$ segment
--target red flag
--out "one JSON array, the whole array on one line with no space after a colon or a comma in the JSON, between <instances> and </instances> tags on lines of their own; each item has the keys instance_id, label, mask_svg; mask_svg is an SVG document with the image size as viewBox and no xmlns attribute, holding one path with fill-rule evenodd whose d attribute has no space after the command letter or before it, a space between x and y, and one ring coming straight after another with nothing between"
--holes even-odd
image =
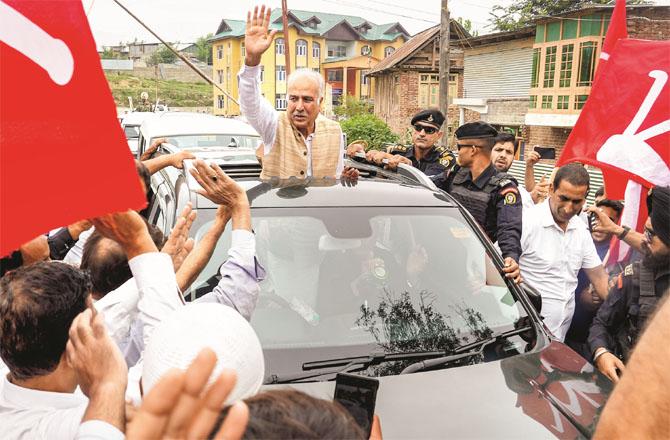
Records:
<instances>
[{"instance_id":1,"label":"red flag","mask_svg":"<svg viewBox=\"0 0 670 440\"><path fill-rule=\"evenodd\" d=\"M594 83L597 81L610 56L613 52L616 44L619 39L628 38L627 30L626 11L626 4L625 0L616 0L615 7L611 16L610 22L599 58L599 62L594 79Z\"/></svg>"},{"instance_id":2,"label":"red flag","mask_svg":"<svg viewBox=\"0 0 670 440\"><path fill-rule=\"evenodd\" d=\"M140 208L146 203L130 152L116 118L115 106L102 70L94 41L81 2L72 0L30 1L1 0L0 6L0 125L0 255L5 255L32 238L53 228L114 211Z\"/></svg>"},{"instance_id":3,"label":"red flag","mask_svg":"<svg viewBox=\"0 0 670 440\"><path fill-rule=\"evenodd\" d=\"M646 187L670 185L670 86L667 81L670 70L670 41L651 41L624 39L618 42L599 80L594 86L577 122L568 139L558 162L559 166L568 162L577 161L591 164L602 169L606 180L608 198L623 199L628 178Z\"/></svg>"}]
</instances>

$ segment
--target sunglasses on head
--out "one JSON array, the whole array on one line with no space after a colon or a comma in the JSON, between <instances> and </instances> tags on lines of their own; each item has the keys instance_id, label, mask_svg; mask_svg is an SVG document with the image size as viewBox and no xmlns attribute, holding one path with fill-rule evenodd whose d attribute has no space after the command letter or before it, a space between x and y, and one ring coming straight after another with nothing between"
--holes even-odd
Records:
<instances>
[{"instance_id":1,"label":"sunglasses on head","mask_svg":"<svg viewBox=\"0 0 670 440\"><path fill-rule=\"evenodd\" d=\"M436 128L431 126L427 126L416 124L414 124L413 127L415 131L420 132L424 130L426 134L433 134L437 132L439 130Z\"/></svg>"}]
</instances>

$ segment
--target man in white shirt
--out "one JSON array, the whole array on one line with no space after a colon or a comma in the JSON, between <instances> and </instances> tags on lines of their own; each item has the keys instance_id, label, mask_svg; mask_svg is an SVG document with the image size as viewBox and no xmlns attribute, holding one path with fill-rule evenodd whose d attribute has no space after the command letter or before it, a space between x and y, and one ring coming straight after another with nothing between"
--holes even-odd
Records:
<instances>
[{"instance_id":1,"label":"man in white shirt","mask_svg":"<svg viewBox=\"0 0 670 440\"><path fill-rule=\"evenodd\" d=\"M245 62L238 75L238 81L241 111L248 121L260 134L264 145L262 161L263 171L260 177L265 178L277 177L284 178L295 177L303 179L309 177L340 177L344 170L347 177L357 177L357 170L344 169L344 141L339 124L320 115L320 107L323 100L324 80L320 74L309 69L299 69L291 74L287 80L287 107L285 112L277 112L261 95L260 86L261 56L272 44L276 30L268 31L271 10L262 6L259 14L258 7L248 13L245 37Z\"/></svg>"},{"instance_id":2,"label":"man in white shirt","mask_svg":"<svg viewBox=\"0 0 670 440\"><path fill-rule=\"evenodd\" d=\"M577 273L583 268L598 295L603 299L608 295L608 278L598 255L587 227L576 215L582 210L589 188L589 174L580 164L568 164L559 169L550 188L550 196L548 200L530 209L523 209L523 225L521 242L522 254L519 263L523 280L539 291L542 297L542 314L545 324L558 339L563 341L571 322L574 310L574 291L577 285Z\"/></svg>"}]
</instances>

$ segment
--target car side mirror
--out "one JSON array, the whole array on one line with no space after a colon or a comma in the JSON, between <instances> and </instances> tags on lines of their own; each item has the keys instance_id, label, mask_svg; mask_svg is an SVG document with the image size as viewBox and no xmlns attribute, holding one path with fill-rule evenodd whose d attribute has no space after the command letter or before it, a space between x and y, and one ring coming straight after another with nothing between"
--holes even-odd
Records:
<instances>
[{"instance_id":1,"label":"car side mirror","mask_svg":"<svg viewBox=\"0 0 670 440\"><path fill-rule=\"evenodd\" d=\"M540 313L542 308L542 299L541 295L538 290L526 283L522 283L521 286L524 291L531 302L531 303L537 312Z\"/></svg>"}]
</instances>

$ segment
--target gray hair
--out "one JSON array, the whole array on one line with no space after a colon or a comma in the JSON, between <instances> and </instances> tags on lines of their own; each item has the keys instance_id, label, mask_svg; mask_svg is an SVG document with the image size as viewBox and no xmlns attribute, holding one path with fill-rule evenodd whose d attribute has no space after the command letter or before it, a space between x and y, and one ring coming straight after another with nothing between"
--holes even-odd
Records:
<instances>
[{"instance_id":1,"label":"gray hair","mask_svg":"<svg viewBox=\"0 0 670 440\"><path fill-rule=\"evenodd\" d=\"M300 68L291 73L288 77L287 84L287 92L294 83L304 80L308 80L314 82L318 86L317 95L317 101L324 96L325 82L323 77L320 73L310 69L306 68Z\"/></svg>"}]
</instances>

